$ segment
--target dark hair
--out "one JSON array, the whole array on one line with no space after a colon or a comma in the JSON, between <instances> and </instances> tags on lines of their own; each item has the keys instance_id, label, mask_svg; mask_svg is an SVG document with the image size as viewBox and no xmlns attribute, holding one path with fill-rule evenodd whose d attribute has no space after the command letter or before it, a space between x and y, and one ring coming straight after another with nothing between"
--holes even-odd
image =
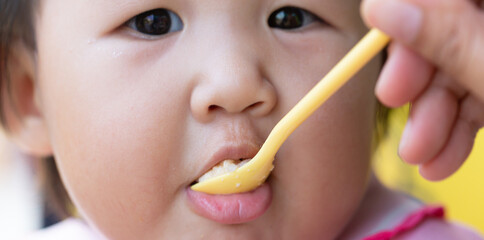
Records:
<instances>
[{"instance_id":1,"label":"dark hair","mask_svg":"<svg viewBox=\"0 0 484 240\"><path fill-rule=\"evenodd\" d=\"M34 9L36 9L37 0L0 0L0 99L11 96L3 96L4 93L9 93L10 80L9 73L8 64L14 43L21 42L27 49L36 52L35 33L33 23ZM41 162L38 176L42 184L42 191L46 207L46 211L54 212L60 219L70 216L73 208L70 200L62 183L53 157L48 157ZM3 103L0 102L0 123L8 133L9 130L5 115Z\"/></svg>"}]
</instances>

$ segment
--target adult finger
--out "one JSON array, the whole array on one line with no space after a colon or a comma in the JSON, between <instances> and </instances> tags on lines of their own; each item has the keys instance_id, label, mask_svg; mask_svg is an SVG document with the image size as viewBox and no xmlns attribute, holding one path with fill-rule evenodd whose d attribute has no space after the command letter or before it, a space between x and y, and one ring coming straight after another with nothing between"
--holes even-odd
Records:
<instances>
[{"instance_id":1,"label":"adult finger","mask_svg":"<svg viewBox=\"0 0 484 240\"><path fill-rule=\"evenodd\" d=\"M484 15L479 7L473 2L466 0L365 0L362 7L363 16L369 24L378 28L390 35L395 41L400 42L413 49L461 84L474 94L484 101L484 83L482 79L484 75L484 69L481 65L484 61Z\"/></svg>"},{"instance_id":2,"label":"adult finger","mask_svg":"<svg viewBox=\"0 0 484 240\"><path fill-rule=\"evenodd\" d=\"M452 135L442 152L432 160L422 164L419 169L421 175L428 180L437 181L441 180L449 176L457 170L461 166L468 156L472 148L474 142L475 132L468 124L462 121L458 121L453 129Z\"/></svg>"},{"instance_id":3,"label":"adult finger","mask_svg":"<svg viewBox=\"0 0 484 240\"><path fill-rule=\"evenodd\" d=\"M390 107L399 107L417 98L430 82L435 68L419 55L402 45L394 42L390 47L389 56L381 73L375 91L377 96L382 103Z\"/></svg>"},{"instance_id":4,"label":"adult finger","mask_svg":"<svg viewBox=\"0 0 484 240\"><path fill-rule=\"evenodd\" d=\"M432 84L416 101L412 103L410 115L402 137L399 149L399 154L402 159L411 164L422 164L434 158L441 150L445 145L449 138L458 113L458 98L453 92L448 90L444 84L442 84L446 76L442 74L438 74Z\"/></svg>"},{"instance_id":5,"label":"adult finger","mask_svg":"<svg viewBox=\"0 0 484 240\"><path fill-rule=\"evenodd\" d=\"M484 124L484 114L481 110L484 106L481 102L469 94L461 103L459 115L458 119L454 126L449 140L438 155L433 159L425 163L420 166L420 172L426 179L435 181L443 179L449 176L457 170L469 156L473 146L475 137L478 131Z\"/></svg>"}]
</instances>

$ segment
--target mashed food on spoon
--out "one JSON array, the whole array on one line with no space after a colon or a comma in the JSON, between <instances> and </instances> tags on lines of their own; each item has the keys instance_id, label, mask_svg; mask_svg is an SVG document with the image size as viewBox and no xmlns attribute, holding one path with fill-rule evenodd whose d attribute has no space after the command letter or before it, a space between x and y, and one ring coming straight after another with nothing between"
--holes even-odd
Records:
<instances>
[{"instance_id":1,"label":"mashed food on spoon","mask_svg":"<svg viewBox=\"0 0 484 240\"><path fill-rule=\"evenodd\" d=\"M232 172L236 170L246 164L251 159L246 159L242 161L232 160L233 159L228 159L221 162L214 166L211 170L207 172L198 179L198 182L202 182L222 175L228 173Z\"/></svg>"}]
</instances>

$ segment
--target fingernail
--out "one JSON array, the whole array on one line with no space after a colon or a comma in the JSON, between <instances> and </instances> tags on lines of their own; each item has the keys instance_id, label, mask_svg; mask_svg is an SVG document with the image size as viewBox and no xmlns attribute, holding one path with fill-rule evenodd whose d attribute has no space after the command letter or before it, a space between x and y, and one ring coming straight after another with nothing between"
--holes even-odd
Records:
<instances>
[{"instance_id":1,"label":"fingernail","mask_svg":"<svg viewBox=\"0 0 484 240\"><path fill-rule=\"evenodd\" d=\"M417 6L401 0L384 0L380 1L374 1L369 9L372 21L375 26L395 39L408 43L413 42L419 33L422 23L423 14L421 9Z\"/></svg>"},{"instance_id":2,"label":"fingernail","mask_svg":"<svg viewBox=\"0 0 484 240\"><path fill-rule=\"evenodd\" d=\"M407 146L409 142L411 130L411 122L408 120L405 127L403 132L401 138L399 146L398 153L399 157L403 159L401 153L402 155L402 151L406 151L404 150L407 149Z\"/></svg>"}]
</instances>

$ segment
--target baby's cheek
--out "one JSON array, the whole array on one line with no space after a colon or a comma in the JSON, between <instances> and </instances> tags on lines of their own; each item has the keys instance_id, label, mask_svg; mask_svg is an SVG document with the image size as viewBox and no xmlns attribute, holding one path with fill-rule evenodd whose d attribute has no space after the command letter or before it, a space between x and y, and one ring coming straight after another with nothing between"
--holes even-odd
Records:
<instances>
[{"instance_id":1,"label":"baby's cheek","mask_svg":"<svg viewBox=\"0 0 484 240\"><path fill-rule=\"evenodd\" d=\"M60 154L59 159L61 171L69 192L80 212L87 220L104 231L118 234L135 233L140 234L139 230L148 233L147 224L152 222L170 207L173 200L168 192L172 192L172 190L161 177L169 174L163 174L163 168L158 167L126 152L109 156L91 154L96 152L96 148L84 148L84 150L92 153L74 156Z\"/></svg>"},{"instance_id":2,"label":"baby's cheek","mask_svg":"<svg viewBox=\"0 0 484 240\"><path fill-rule=\"evenodd\" d=\"M334 239L343 231L342 227L346 225L356 210L364 194L369 179L372 133L375 99L371 90L373 82L369 73L364 73L353 79L355 83L347 86L341 92L334 96L318 110L292 134L279 151L276 157L275 168L271 179L274 189L274 196L280 196L273 200L274 212L282 211L288 219L299 219L291 222L294 228L311 235L305 237L310 238L317 238L324 235L329 239Z\"/></svg>"},{"instance_id":3,"label":"baby's cheek","mask_svg":"<svg viewBox=\"0 0 484 240\"><path fill-rule=\"evenodd\" d=\"M172 159L180 159L176 152L177 145L181 145L176 138L170 137L176 127L169 124L165 119L154 116L148 116L151 111L145 111L133 109L126 111L119 107L117 111L106 112L109 108L114 109L113 105L90 108L88 104L78 103L76 109L60 114L52 121L56 123L51 129L55 154L64 181L70 194L82 215L92 223L107 232L124 233L130 232L142 234L138 231L150 232L147 229L150 223L167 212L174 200L175 184L170 169L178 169L177 162ZM168 127L163 132L160 126L165 122ZM56 104L57 109L61 109L62 104ZM140 123L137 118L146 119Z\"/></svg>"},{"instance_id":4,"label":"baby's cheek","mask_svg":"<svg viewBox=\"0 0 484 240\"><path fill-rule=\"evenodd\" d=\"M272 201L274 205L288 219L299 219L291 222L295 232L304 232L311 235L304 236L308 239L325 236L329 239L335 239L341 232L356 210L365 190L370 170L370 159L359 149L349 149L344 146L345 138L331 137L335 132L328 129L324 134L316 134L317 128L305 127L297 134L291 137L290 141L285 143L287 147L283 148L278 156L273 178L274 196L280 196ZM340 134L347 134L344 130Z\"/></svg>"}]
</instances>

